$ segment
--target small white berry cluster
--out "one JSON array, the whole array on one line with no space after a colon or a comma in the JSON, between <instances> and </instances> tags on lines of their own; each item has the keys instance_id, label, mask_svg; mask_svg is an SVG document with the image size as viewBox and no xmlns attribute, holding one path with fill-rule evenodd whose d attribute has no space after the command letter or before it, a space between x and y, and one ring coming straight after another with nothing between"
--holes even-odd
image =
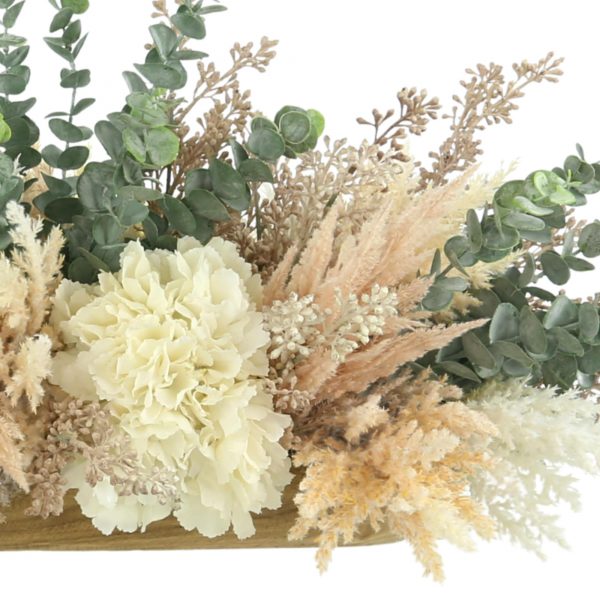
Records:
<instances>
[{"instance_id":1,"label":"small white berry cluster","mask_svg":"<svg viewBox=\"0 0 600 600\"><path fill-rule=\"evenodd\" d=\"M368 344L372 337L383 335L386 320L397 315L398 296L388 288L377 285L372 286L371 292L360 295L352 294L344 299L339 291L336 294L336 299L342 310L341 314L332 327L333 338L331 342L332 357L337 363L342 363L350 353L354 352L359 346Z\"/></svg>"}]
</instances>

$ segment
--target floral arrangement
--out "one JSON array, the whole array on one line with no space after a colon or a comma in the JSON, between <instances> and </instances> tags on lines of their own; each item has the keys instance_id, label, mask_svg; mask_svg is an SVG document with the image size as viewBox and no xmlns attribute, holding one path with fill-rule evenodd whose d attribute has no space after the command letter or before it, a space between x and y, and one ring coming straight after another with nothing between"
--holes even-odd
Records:
<instances>
[{"instance_id":1,"label":"floral arrangement","mask_svg":"<svg viewBox=\"0 0 600 600\"><path fill-rule=\"evenodd\" d=\"M129 88L124 105L91 128L82 124L94 99L82 94L92 79L80 61L85 42L80 16L88 10L88 0L50 0L54 13L45 42L64 62L59 85L73 94L70 106L47 117L55 142L44 146L30 112L37 100L25 96L30 74L27 42L17 27L24 1L0 0L4 33L0 34L0 246L0 333L4 351L0 367L0 505L27 493L29 519L60 516L67 493L74 493L83 515L103 534L141 530L173 514L182 528L213 538L232 529L239 538L253 536L255 515L281 507L283 490L296 478L297 518L289 539L315 538L321 570L338 544L351 542L361 528L383 529L410 543L428 574L442 578L438 539L471 549L475 537L505 536L540 554L545 539L564 543L553 509L561 500L578 506L572 471L600 471L600 429L596 399L600 385L600 297L571 298L563 288L573 271L591 271L600 252L600 222L582 222L576 210L600 189L600 163L589 164L580 148L558 168L537 170L523 179L509 179L510 170L487 176L477 172L481 129L510 121L528 85L558 81L561 61L550 54L539 61L515 63L510 74L496 64L469 69L450 111L442 115L439 100L413 88L400 90L395 108L358 119L372 137L358 145L323 137L325 120L317 110L286 105L272 119L254 109L238 75L247 68L263 72L274 57L274 40L232 47L231 64L219 69L196 44L205 37L205 18L225 7L193 0L156 0L146 57L123 75ZM407 149L407 136L424 134L431 119L448 118L449 135L424 163L413 160ZM197 84L184 96L191 63Z\"/></svg>"}]
</instances>

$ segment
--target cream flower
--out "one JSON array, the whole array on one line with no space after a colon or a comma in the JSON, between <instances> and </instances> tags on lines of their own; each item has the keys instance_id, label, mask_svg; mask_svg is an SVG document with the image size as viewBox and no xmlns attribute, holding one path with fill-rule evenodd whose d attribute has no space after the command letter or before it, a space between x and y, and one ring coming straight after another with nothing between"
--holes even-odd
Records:
<instances>
[{"instance_id":1,"label":"cream flower","mask_svg":"<svg viewBox=\"0 0 600 600\"><path fill-rule=\"evenodd\" d=\"M77 499L85 513L104 534L116 529L131 531L167 516L172 510L183 527L212 537L226 532L231 525L240 538L255 533L250 513L280 506L282 489L291 481L290 464L286 451L278 442L291 419L273 411L272 399L263 386L268 371L267 346L270 339L262 324L260 280L238 254L234 245L216 237L206 247L190 237L178 241L177 251L145 250L138 241L129 243L123 253L119 273L101 273L98 285L87 286L64 280L57 292L51 320L67 346L54 357L53 381L76 398L105 401L118 426L128 434L144 468L165 467L174 471L179 480L179 493L176 504L163 506L151 496L120 496L106 479L93 488L86 482L82 465L71 465L67 477L70 486L78 489Z\"/></svg>"}]
</instances>

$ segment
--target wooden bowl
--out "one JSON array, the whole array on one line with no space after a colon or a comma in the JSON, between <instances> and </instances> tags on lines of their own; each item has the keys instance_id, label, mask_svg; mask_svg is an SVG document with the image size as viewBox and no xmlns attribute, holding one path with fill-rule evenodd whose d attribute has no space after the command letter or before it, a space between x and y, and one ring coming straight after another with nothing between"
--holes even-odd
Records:
<instances>
[{"instance_id":1,"label":"wooden bowl","mask_svg":"<svg viewBox=\"0 0 600 600\"><path fill-rule=\"evenodd\" d=\"M285 490L281 508L274 510L266 510L254 518L256 534L241 541L231 532L215 538L208 538L197 533L185 531L173 516L151 524L144 533L131 533L115 532L107 537L94 528L90 520L82 514L72 492L66 497L64 512L58 517L51 517L45 520L38 517L25 517L24 512L30 501L25 495L15 500L9 509L1 509L7 519L6 523L0 526L0 550L152 550L187 549L315 547L314 536L309 536L301 541L288 541L287 534L296 519L297 512L293 499L297 491L300 478L297 474L293 481ZM378 533L365 526L350 545L355 546L382 544L398 541L397 537L382 529Z\"/></svg>"}]
</instances>

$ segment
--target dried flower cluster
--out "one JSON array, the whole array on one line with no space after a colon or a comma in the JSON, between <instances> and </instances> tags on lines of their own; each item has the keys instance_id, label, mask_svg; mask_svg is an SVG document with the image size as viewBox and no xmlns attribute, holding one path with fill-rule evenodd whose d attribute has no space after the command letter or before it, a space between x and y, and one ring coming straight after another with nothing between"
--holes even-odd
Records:
<instances>
[{"instance_id":1,"label":"dried flower cluster","mask_svg":"<svg viewBox=\"0 0 600 600\"><path fill-rule=\"evenodd\" d=\"M578 494L563 466L597 474L600 466L600 426L596 401L600 384L600 293L577 299L545 289L546 280L563 287L573 271L591 271L600 252L600 221L581 222L575 209L600 190L600 163L587 163L580 147L562 166L506 181L513 167L487 177L476 172L481 130L490 125L509 122L529 84L557 81L561 60L549 54L537 63L516 62L512 79L496 64L469 69L449 114L443 114L439 98L406 86L397 93L398 106L357 120L373 129L372 139L357 145L323 136L325 121L319 110L286 105L272 118L254 109L240 79L243 70L266 71L277 43L264 37L258 46L234 44L229 67L220 69L195 44L205 38L205 19L225 8L200 2L156 0L145 61L124 74L130 90L124 108L91 128L76 124L93 99L77 100L77 90L88 84L88 72L75 65L85 41L78 16L88 3L62 0L47 42L70 66L61 73L61 85L74 91L69 112L53 112L48 128L66 147L38 145L39 129L27 114L29 103L2 97L3 112L19 117L0 119L0 331L0 506L9 517L15 496L28 493L30 519L58 517L72 497L101 533L140 531L172 514L183 528L211 538L232 530L241 539L255 534L255 515L280 506L294 467L300 479L290 540L314 539L319 569L326 569L334 547L379 530L410 543L427 573L443 578L439 540L472 550L475 539L504 535L541 555L544 538L564 543L553 507L563 501L577 508ZM26 52L9 50L24 39L11 33L23 4L1 3L9 68L10 90L27 87ZM439 115L451 122L448 135L426 164L408 155L408 136L422 136ZM107 153L108 161L90 160L86 140L94 134ZM196 79L190 97L182 97L188 81L187 60Z\"/></svg>"}]
</instances>

